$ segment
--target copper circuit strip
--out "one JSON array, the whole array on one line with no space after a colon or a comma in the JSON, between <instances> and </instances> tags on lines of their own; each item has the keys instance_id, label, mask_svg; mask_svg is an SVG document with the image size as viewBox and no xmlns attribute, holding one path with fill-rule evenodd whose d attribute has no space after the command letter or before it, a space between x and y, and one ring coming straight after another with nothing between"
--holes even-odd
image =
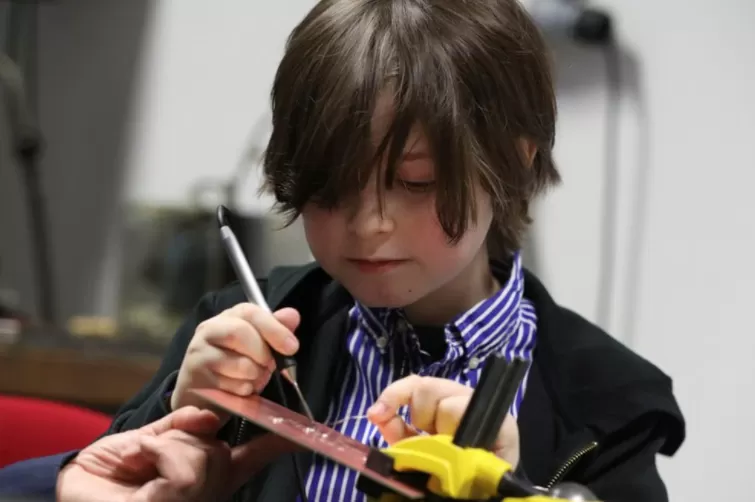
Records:
<instances>
[{"instance_id":1,"label":"copper circuit strip","mask_svg":"<svg viewBox=\"0 0 755 502\"><path fill-rule=\"evenodd\" d=\"M256 395L244 398L214 389L202 389L192 391L197 395L218 407L243 418L287 440L356 471L377 483L411 500L422 500L425 495L422 491L374 471L366 466L366 460L371 448L322 424L310 420L306 417L282 406Z\"/></svg>"}]
</instances>

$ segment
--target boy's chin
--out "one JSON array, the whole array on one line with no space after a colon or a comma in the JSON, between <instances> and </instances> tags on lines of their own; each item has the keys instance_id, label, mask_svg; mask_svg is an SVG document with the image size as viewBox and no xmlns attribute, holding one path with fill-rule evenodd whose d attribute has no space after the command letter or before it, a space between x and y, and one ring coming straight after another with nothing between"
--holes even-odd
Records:
<instances>
[{"instance_id":1,"label":"boy's chin","mask_svg":"<svg viewBox=\"0 0 755 502\"><path fill-rule=\"evenodd\" d=\"M422 297L411 291L409 292L393 291L349 291L355 299L361 304L369 308L403 308L416 302Z\"/></svg>"}]
</instances>

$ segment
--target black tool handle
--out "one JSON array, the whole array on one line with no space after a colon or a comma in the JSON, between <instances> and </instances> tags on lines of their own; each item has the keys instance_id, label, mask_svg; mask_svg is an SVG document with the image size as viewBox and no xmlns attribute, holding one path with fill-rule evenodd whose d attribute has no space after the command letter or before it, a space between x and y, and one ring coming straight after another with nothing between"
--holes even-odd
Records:
<instances>
[{"instance_id":1,"label":"black tool handle","mask_svg":"<svg viewBox=\"0 0 755 502\"><path fill-rule=\"evenodd\" d=\"M517 391L527 369L527 362L517 357L509 364L503 355L494 355L487 360L480 379L454 437L454 444L461 447L470 447L488 449L493 447L499 431L514 400Z\"/></svg>"},{"instance_id":2,"label":"black tool handle","mask_svg":"<svg viewBox=\"0 0 755 502\"><path fill-rule=\"evenodd\" d=\"M272 355L276 363L276 370L280 371L296 367L297 363L294 357L282 355L271 348Z\"/></svg>"}]
</instances>

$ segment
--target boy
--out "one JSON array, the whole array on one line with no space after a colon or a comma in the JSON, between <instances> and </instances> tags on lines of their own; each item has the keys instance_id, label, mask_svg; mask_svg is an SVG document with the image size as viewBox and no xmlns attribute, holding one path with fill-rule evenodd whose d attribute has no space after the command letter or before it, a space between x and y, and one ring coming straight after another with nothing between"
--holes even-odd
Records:
<instances>
[{"instance_id":1,"label":"boy","mask_svg":"<svg viewBox=\"0 0 755 502\"><path fill-rule=\"evenodd\" d=\"M522 268L518 250L529 220L528 206L535 196L560 179L552 161L556 108L545 45L533 23L515 0L322 0L292 32L272 90L273 130L264 161L265 184L292 219L301 216L316 265L274 271L263 285L274 315L246 303L239 285L205 296L175 337L158 374L115 418L110 433L138 428L186 405L205 406L188 395L189 389L211 386L244 396L255 392L280 400L268 382L274 365L268 346L297 357L302 388L316 418L365 443L381 447L411 433L405 422L430 432L453 432L488 356L498 352L532 361L499 439L498 452L537 485L548 486L568 479L588 485L600 498L615 501L667 501L667 494L655 466L656 453L674 454L685 433L668 377L582 318L556 305L536 278ZM356 474L325 460L302 457L309 501L363 500L355 488ZM236 496L238 500L287 501L297 496L292 463L284 458L252 478ZM233 418L220 435L234 445L249 441L260 431Z\"/></svg>"}]
</instances>

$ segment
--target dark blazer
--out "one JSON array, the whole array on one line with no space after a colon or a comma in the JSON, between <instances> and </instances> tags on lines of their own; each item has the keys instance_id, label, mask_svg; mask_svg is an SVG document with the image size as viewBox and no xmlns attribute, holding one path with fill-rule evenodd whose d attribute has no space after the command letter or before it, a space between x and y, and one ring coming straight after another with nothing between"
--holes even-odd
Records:
<instances>
[{"instance_id":1,"label":"dark blazer","mask_svg":"<svg viewBox=\"0 0 755 502\"><path fill-rule=\"evenodd\" d=\"M70 457L71 452L58 455L38 458L16 463L0 469L0 502L21 501L55 501L56 492L56 486L58 474L61 465L66 458Z\"/></svg>"},{"instance_id":2,"label":"dark blazer","mask_svg":"<svg viewBox=\"0 0 755 502\"><path fill-rule=\"evenodd\" d=\"M685 438L684 420L673 395L670 378L654 366L578 315L556 304L541 283L530 273L526 271L524 296L535 304L538 315L537 345L519 420L522 468L531 481L540 486L549 486L560 481L573 481L585 484L601 499L613 502L667 502L668 496L655 464L656 454L673 455ZM301 344L297 358L302 389L317 420L325 419L334 388L338 388L348 356L345 345L347 311L353 303L346 290L333 281L315 264L302 267L275 269L267 281L260 281L272 308L291 306L300 310L303 320L297 332ZM198 324L245 299L240 287L235 284L219 292L206 295L176 334L155 377L119 411L108 433L115 433L140 427L169 413L165 397L171 391L188 345ZM240 501L286 502L295 500L297 492L292 463L283 457L252 478L234 498ZM247 441L260 431L246 424L242 436L239 421L233 420L221 434L231 443ZM280 401L271 385L262 395ZM300 460L306 468L312 457L302 453Z\"/></svg>"}]
</instances>

